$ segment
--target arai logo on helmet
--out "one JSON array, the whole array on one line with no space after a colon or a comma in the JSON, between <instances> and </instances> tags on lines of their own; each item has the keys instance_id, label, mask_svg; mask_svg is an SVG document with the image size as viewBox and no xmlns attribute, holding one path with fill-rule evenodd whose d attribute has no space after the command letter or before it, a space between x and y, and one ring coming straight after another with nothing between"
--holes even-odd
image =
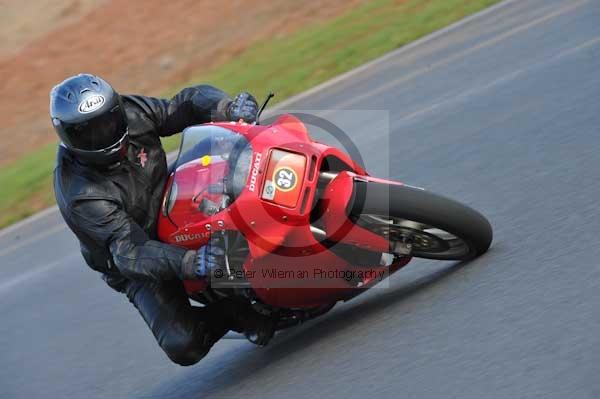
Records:
<instances>
[{"instance_id":1,"label":"arai logo on helmet","mask_svg":"<svg viewBox=\"0 0 600 399\"><path fill-rule=\"evenodd\" d=\"M97 94L89 96L80 103L78 108L79 112L84 114L92 112L100 108L105 102L104 96Z\"/></svg>"}]
</instances>

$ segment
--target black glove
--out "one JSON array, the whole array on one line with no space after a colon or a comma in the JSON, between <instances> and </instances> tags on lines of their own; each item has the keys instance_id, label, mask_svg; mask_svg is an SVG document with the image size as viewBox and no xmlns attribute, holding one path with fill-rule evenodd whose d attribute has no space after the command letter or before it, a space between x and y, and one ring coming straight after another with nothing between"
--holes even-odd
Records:
<instances>
[{"instance_id":1,"label":"black glove","mask_svg":"<svg viewBox=\"0 0 600 399\"><path fill-rule=\"evenodd\" d=\"M222 235L218 234L213 234L210 238L207 244L198 250L196 262L197 267L196 270L196 276L200 278L207 278L213 270L224 268L225 266L225 254Z\"/></svg>"},{"instance_id":2,"label":"black glove","mask_svg":"<svg viewBox=\"0 0 600 399\"><path fill-rule=\"evenodd\" d=\"M232 121L238 121L241 119L248 123L255 122L258 111L258 105L256 100L250 93L246 92L242 92L237 95L233 101L228 105L226 113L227 118Z\"/></svg>"}]
</instances>

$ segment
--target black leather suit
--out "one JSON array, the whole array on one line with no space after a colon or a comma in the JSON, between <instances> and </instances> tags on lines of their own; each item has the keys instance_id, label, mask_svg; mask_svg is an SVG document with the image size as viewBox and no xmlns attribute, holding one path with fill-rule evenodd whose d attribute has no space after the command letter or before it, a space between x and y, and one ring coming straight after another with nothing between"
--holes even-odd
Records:
<instances>
[{"instance_id":1,"label":"black leather suit","mask_svg":"<svg viewBox=\"0 0 600 399\"><path fill-rule=\"evenodd\" d=\"M74 159L66 148L59 146L56 168L54 172L54 186L58 206L67 224L79 239L83 256L89 266L102 274L106 282L115 289L126 294L139 311L163 349L172 361L182 365L193 364L202 358L214 343L236 324L236 309L229 303L223 302L204 307L191 307L180 280L194 277L196 252L156 241L156 223L167 173L166 158L159 137L173 135L190 125L225 119L225 109L231 100L224 92L206 84L185 89L170 100L128 95L122 96L128 122L130 141L127 158L121 163L106 170L98 170L85 166Z\"/></svg>"}]
</instances>

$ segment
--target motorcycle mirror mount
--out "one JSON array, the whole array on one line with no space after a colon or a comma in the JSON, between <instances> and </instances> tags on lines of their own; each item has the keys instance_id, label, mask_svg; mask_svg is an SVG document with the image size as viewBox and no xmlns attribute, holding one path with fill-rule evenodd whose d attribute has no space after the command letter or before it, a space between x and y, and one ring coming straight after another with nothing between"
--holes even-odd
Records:
<instances>
[{"instance_id":1,"label":"motorcycle mirror mount","mask_svg":"<svg viewBox=\"0 0 600 399\"><path fill-rule=\"evenodd\" d=\"M269 92L269 93L266 98L258 112L256 117L255 124L258 125L260 124L259 120L260 116L266 107L271 98L275 96L276 95L272 92Z\"/></svg>"}]
</instances>

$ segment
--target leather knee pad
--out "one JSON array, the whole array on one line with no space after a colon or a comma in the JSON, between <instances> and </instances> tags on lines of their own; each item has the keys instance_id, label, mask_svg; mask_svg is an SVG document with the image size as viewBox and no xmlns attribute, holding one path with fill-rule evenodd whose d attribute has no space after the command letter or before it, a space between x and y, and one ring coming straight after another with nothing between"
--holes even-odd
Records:
<instances>
[{"instance_id":1,"label":"leather knee pad","mask_svg":"<svg viewBox=\"0 0 600 399\"><path fill-rule=\"evenodd\" d=\"M166 334L163 339L159 340L159 344L163 350L173 362L182 366L189 366L195 364L203 358L209 351L213 344L212 342L204 339L199 339L190 335L174 334Z\"/></svg>"}]
</instances>

